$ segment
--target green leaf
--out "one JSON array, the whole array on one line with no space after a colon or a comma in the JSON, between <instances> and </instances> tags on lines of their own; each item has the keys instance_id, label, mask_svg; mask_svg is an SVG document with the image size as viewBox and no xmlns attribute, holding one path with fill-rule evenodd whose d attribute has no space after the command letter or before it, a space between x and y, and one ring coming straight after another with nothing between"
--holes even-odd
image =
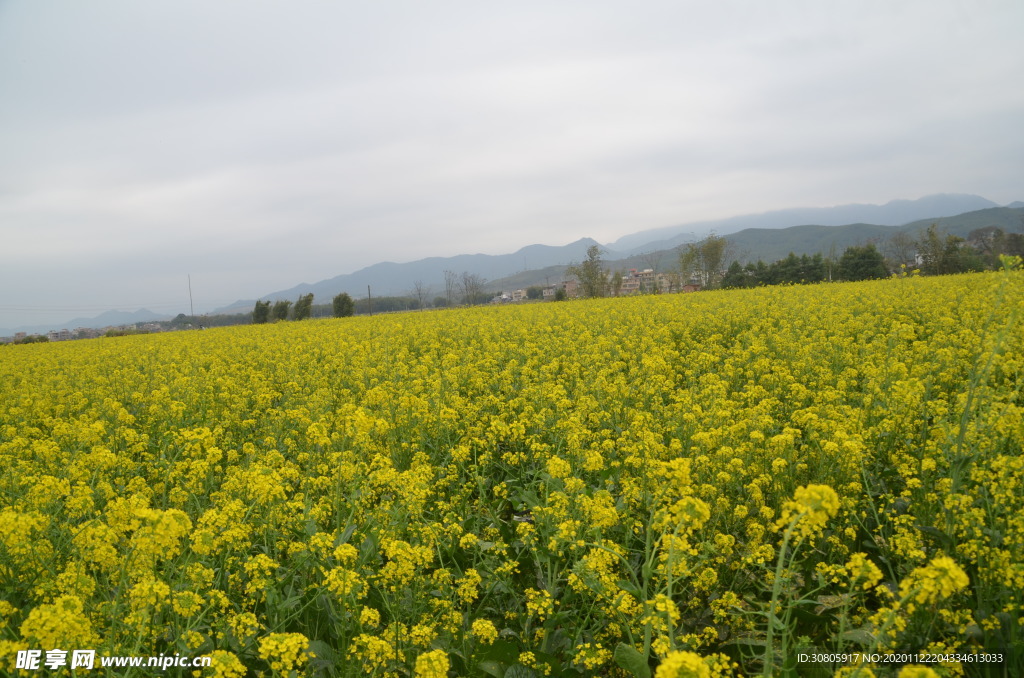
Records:
<instances>
[{"instance_id":1,"label":"green leaf","mask_svg":"<svg viewBox=\"0 0 1024 678\"><path fill-rule=\"evenodd\" d=\"M356 529L355 523L350 523L346 528L340 537L336 540L335 545L337 546L344 543L347 543Z\"/></svg>"},{"instance_id":2,"label":"green leaf","mask_svg":"<svg viewBox=\"0 0 1024 678\"><path fill-rule=\"evenodd\" d=\"M727 646L742 647L765 648L767 644L765 640L752 638L738 638L723 644Z\"/></svg>"},{"instance_id":3,"label":"green leaf","mask_svg":"<svg viewBox=\"0 0 1024 678\"><path fill-rule=\"evenodd\" d=\"M279 603L278 608L289 610L299 606L302 601L302 595L293 595Z\"/></svg>"},{"instance_id":4,"label":"green leaf","mask_svg":"<svg viewBox=\"0 0 1024 678\"><path fill-rule=\"evenodd\" d=\"M815 612L819 614L824 611L840 608L851 603L851 598L849 594L844 594L840 595L822 595L817 598L818 607L815 608Z\"/></svg>"},{"instance_id":5,"label":"green leaf","mask_svg":"<svg viewBox=\"0 0 1024 678\"><path fill-rule=\"evenodd\" d=\"M800 621L812 624L827 624L830 619L830 617L826 615L816 614L797 606L792 608L792 615ZM781 628L785 628L785 624L782 624Z\"/></svg>"},{"instance_id":6,"label":"green leaf","mask_svg":"<svg viewBox=\"0 0 1024 678\"><path fill-rule=\"evenodd\" d=\"M624 643L619 643L616 648L613 656L616 663L623 669L629 672L634 676L638 678L650 678L651 674L647 659L637 650L633 647Z\"/></svg>"},{"instance_id":7,"label":"green leaf","mask_svg":"<svg viewBox=\"0 0 1024 678\"><path fill-rule=\"evenodd\" d=\"M315 661L319 659L319 663L324 663L329 665L337 663L337 654L331 646L325 642L320 640L314 640L309 643L309 650L315 654Z\"/></svg>"},{"instance_id":8,"label":"green leaf","mask_svg":"<svg viewBox=\"0 0 1024 678\"><path fill-rule=\"evenodd\" d=\"M941 530L931 526L917 525L916 529L921 532L936 539L940 545L947 549L952 549L954 545L954 541L952 537Z\"/></svg>"},{"instance_id":9,"label":"green leaf","mask_svg":"<svg viewBox=\"0 0 1024 678\"><path fill-rule=\"evenodd\" d=\"M494 677L495 678L503 678L505 674L504 667L502 664L496 661L488 660L477 663L477 668L486 674Z\"/></svg>"},{"instance_id":10,"label":"green leaf","mask_svg":"<svg viewBox=\"0 0 1024 678\"><path fill-rule=\"evenodd\" d=\"M519 649L517 645L506 640L500 639L490 646L483 654L481 664L493 664L502 666L502 673L498 674L499 678L503 675L504 667L515 662L519 654Z\"/></svg>"},{"instance_id":11,"label":"green leaf","mask_svg":"<svg viewBox=\"0 0 1024 678\"><path fill-rule=\"evenodd\" d=\"M866 628L859 628L846 631L840 634L840 639L857 645L863 647L869 647L873 644L875 639L872 633Z\"/></svg>"},{"instance_id":12,"label":"green leaf","mask_svg":"<svg viewBox=\"0 0 1024 678\"><path fill-rule=\"evenodd\" d=\"M532 669L521 664L516 664L508 668L504 674L504 678L536 678L537 674Z\"/></svg>"},{"instance_id":13,"label":"green leaf","mask_svg":"<svg viewBox=\"0 0 1024 678\"><path fill-rule=\"evenodd\" d=\"M376 555L378 551L378 547L376 542L371 536L367 536L363 541L359 548L359 558L361 562L366 562L372 560Z\"/></svg>"},{"instance_id":14,"label":"green leaf","mask_svg":"<svg viewBox=\"0 0 1024 678\"><path fill-rule=\"evenodd\" d=\"M640 591L632 582L625 580L618 580L616 583L619 589L628 593L639 600L644 598Z\"/></svg>"}]
</instances>

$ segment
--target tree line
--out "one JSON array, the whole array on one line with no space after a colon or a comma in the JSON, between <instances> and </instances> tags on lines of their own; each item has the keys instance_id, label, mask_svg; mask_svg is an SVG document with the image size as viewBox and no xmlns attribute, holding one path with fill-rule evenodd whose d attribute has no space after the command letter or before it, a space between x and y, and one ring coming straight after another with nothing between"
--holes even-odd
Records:
<instances>
[{"instance_id":1,"label":"tree line","mask_svg":"<svg viewBox=\"0 0 1024 678\"><path fill-rule=\"evenodd\" d=\"M721 288L738 288L768 285L810 283L831 280L855 281L884 278L890 275L883 255L870 243L864 246L852 246L845 249L837 261L826 259L819 253L813 256L803 255L799 257L791 253L784 259L768 264L760 260L742 265L735 259L721 279Z\"/></svg>"},{"instance_id":2,"label":"tree line","mask_svg":"<svg viewBox=\"0 0 1024 678\"><path fill-rule=\"evenodd\" d=\"M755 287L765 285L809 283L828 281L854 281L883 278L901 270L916 269L925 276L985 270L999 267L999 257L1004 254L1024 257L1024 234L1008 233L994 226L974 230L965 238L945 233L934 224L916 237L900 231L884 241L846 247L841 254L789 255L770 264L760 260L743 263L732 242L724 237L712 234L697 242L680 246L676 251L677 268L672 277L679 285L698 284L702 289ZM313 306L313 294L301 295L297 301L257 301L252 316L254 323L332 316L336 317L488 303L493 295L486 288L486 279L475 273L445 270L442 290L436 295L431 287L417 280L406 295L353 299L347 292L336 295L330 305ZM618 296L624 280L622 270L611 271L605 266L600 246L593 245L588 248L584 261L567 266L566 273L577 280L581 295L587 297ZM656 271L661 252L653 252L642 256L650 269ZM526 288L527 299L543 299L543 287L535 285ZM655 282L642 288L641 292L656 293L661 290ZM555 294L555 300L566 299L565 288L558 287Z\"/></svg>"},{"instance_id":3,"label":"tree line","mask_svg":"<svg viewBox=\"0 0 1024 678\"><path fill-rule=\"evenodd\" d=\"M1024 256L1024 234L1006 233L994 225L974 230L965 238L942 232L935 223L915 238L906 233L898 233L881 242L881 251L874 243L846 248L839 258L789 254L786 258L769 264L748 262L745 266L734 260L721 279L721 287L728 288L834 280L852 281L883 278L908 269L919 271L922 275L940 275L990 270L999 267L1001 255Z\"/></svg>"},{"instance_id":4,"label":"tree line","mask_svg":"<svg viewBox=\"0 0 1024 678\"><path fill-rule=\"evenodd\" d=\"M482 304L491 301L492 295L486 288L486 279L478 274L465 271L461 273L445 270L444 275L444 288L442 294L434 295L433 288L417 280L405 296L384 296L353 299L347 292L335 296L329 306L313 304L313 294L302 295L294 304L289 300L268 301L257 301L252 313L253 323L260 324L274 321L301 320L312 317L345 317L355 315L437 308ZM538 287L530 293L530 298L540 298L543 289Z\"/></svg>"},{"instance_id":5,"label":"tree line","mask_svg":"<svg viewBox=\"0 0 1024 678\"><path fill-rule=\"evenodd\" d=\"M733 243L724 237L712 234L699 241L680 246L676 252L678 282L699 284L702 289L751 287L767 285L878 279L910 268L928 276L986 270L1000 267L1000 255L1024 256L1024 234L1006 233L995 225L974 230L965 238L942 232L935 223L916 238L905 232L897 233L884 241L846 247L840 255L797 255L793 253L782 259L769 263L760 260L743 263L735 252ZM609 271L603 264L601 247L594 245L588 248L585 260L568 267L567 274L576 278L582 297L618 296L623 284L623 271ZM649 270L655 268L661 253L653 252L646 255ZM657 293L660 287L655 284L639 291Z\"/></svg>"},{"instance_id":6,"label":"tree line","mask_svg":"<svg viewBox=\"0 0 1024 678\"><path fill-rule=\"evenodd\" d=\"M283 321L287 320L300 321L312 317L314 310L314 294L309 293L300 296L294 304L289 300L265 301L256 301L252 316L254 324L263 324L272 321ZM355 304L351 296L346 293L341 293L334 297L332 304L333 316L338 317L345 317L353 315Z\"/></svg>"}]
</instances>

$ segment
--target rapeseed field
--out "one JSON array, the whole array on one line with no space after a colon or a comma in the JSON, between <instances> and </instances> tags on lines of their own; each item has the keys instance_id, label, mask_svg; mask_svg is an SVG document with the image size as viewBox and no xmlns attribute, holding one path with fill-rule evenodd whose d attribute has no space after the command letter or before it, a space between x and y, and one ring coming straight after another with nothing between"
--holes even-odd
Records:
<instances>
[{"instance_id":1,"label":"rapeseed field","mask_svg":"<svg viewBox=\"0 0 1024 678\"><path fill-rule=\"evenodd\" d=\"M0 359L0 672L15 676L17 651L86 648L117 655L209 655L205 676L700 676L766 675L883 676L1024 675L1024 330L1024 272L997 273L477 308L4 347ZM171 675L139 668L132 675Z\"/></svg>"}]
</instances>

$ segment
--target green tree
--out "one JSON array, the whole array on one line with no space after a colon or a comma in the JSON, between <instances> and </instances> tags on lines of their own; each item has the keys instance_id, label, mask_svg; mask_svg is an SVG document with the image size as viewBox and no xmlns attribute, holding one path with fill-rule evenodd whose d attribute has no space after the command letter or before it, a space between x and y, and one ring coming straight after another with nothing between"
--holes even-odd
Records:
<instances>
[{"instance_id":1,"label":"green tree","mask_svg":"<svg viewBox=\"0 0 1024 678\"><path fill-rule=\"evenodd\" d=\"M724 263L731 254L732 246L728 240L715 234L711 234L697 243L690 243L681 249L679 255L679 262L683 285L696 275L699 279L703 288L711 288L716 286L722 274Z\"/></svg>"},{"instance_id":2,"label":"green tree","mask_svg":"<svg viewBox=\"0 0 1024 678\"><path fill-rule=\"evenodd\" d=\"M275 302L272 309L272 315L274 319L284 321L282 320L287 320L288 312L292 302L288 300L280 300Z\"/></svg>"},{"instance_id":3,"label":"green tree","mask_svg":"<svg viewBox=\"0 0 1024 678\"><path fill-rule=\"evenodd\" d=\"M354 301L348 293L343 292L334 297L332 303L334 316L339 318L352 316L354 312L355 306Z\"/></svg>"},{"instance_id":4,"label":"green tree","mask_svg":"<svg viewBox=\"0 0 1024 678\"><path fill-rule=\"evenodd\" d=\"M801 256L801 280L805 282L821 282L825 280L827 276L827 269L825 261L820 253L816 253L812 258L805 254Z\"/></svg>"},{"instance_id":5,"label":"green tree","mask_svg":"<svg viewBox=\"0 0 1024 678\"><path fill-rule=\"evenodd\" d=\"M590 297L601 297L605 296L607 285L606 275L603 269L600 248L596 245L591 245L587 250L587 257L582 263L568 266L567 273L577 278L585 296Z\"/></svg>"},{"instance_id":6,"label":"green tree","mask_svg":"<svg viewBox=\"0 0 1024 678\"><path fill-rule=\"evenodd\" d=\"M253 324L262 324L268 322L270 315L271 305L270 301L257 301L253 311Z\"/></svg>"},{"instance_id":7,"label":"green tree","mask_svg":"<svg viewBox=\"0 0 1024 678\"><path fill-rule=\"evenodd\" d=\"M1001 229L995 226L989 226L971 231L967 238L967 243L974 250L973 255L968 255L968 265L973 268L981 266L986 268L997 269L1001 267L1000 256L1004 254L1015 254L1019 257L1019 245L1023 236L1019 234L1007 234ZM1010 249L1018 250L1015 252Z\"/></svg>"},{"instance_id":8,"label":"green tree","mask_svg":"<svg viewBox=\"0 0 1024 678\"><path fill-rule=\"evenodd\" d=\"M875 248L874 244L869 244L862 247L854 246L846 248L840 258L837 267L837 274L841 279L851 281L885 278L888 274L883 255Z\"/></svg>"},{"instance_id":9,"label":"green tree","mask_svg":"<svg viewBox=\"0 0 1024 678\"><path fill-rule=\"evenodd\" d=\"M611 294L616 297L620 295L624 280L622 271L617 269L612 276L611 281Z\"/></svg>"},{"instance_id":10,"label":"green tree","mask_svg":"<svg viewBox=\"0 0 1024 678\"><path fill-rule=\"evenodd\" d=\"M773 284L794 284L801 282L800 271L801 266L800 259L791 251L785 259L780 260L771 265L771 275Z\"/></svg>"},{"instance_id":11,"label":"green tree","mask_svg":"<svg viewBox=\"0 0 1024 678\"><path fill-rule=\"evenodd\" d=\"M965 272L968 268L967 263L962 255L961 247L964 242L962 238L950 234L942 235L937 225L933 223L919 238L917 242L918 254L922 259L921 269L922 273L932 275L939 275Z\"/></svg>"},{"instance_id":12,"label":"green tree","mask_svg":"<svg viewBox=\"0 0 1024 678\"><path fill-rule=\"evenodd\" d=\"M309 318L311 314L314 295L310 293L305 295L301 295L295 304L293 311L293 319L297 321Z\"/></svg>"},{"instance_id":13,"label":"green tree","mask_svg":"<svg viewBox=\"0 0 1024 678\"><path fill-rule=\"evenodd\" d=\"M373 314L395 312L411 310L412 306L415 304L415 300L410 297L404 296L374 296L372 299L372 306L370 300L365 298L355 299L354 314L369 314L372 309Z\"/></svg>"},{"instance_id":14,"label":"green tree","mask_svg":"<svg viewBox=\"0 0 1024 678\"><path fill-rule=\"evenodd\" d=\"M739 262L734 259L721 282L721 287L726 289L735 288L744 288L754 286L756 282L751 274L743 268Z\"/></svg>"},{"instance_id":15,"label":"green tree","mask_svg":"<svg viewBox=\"0 0 1024 678\"><path fill-rule=\"evenodd\" d=\"M1003 253L1008 255L1024 257L1024 234L1010 233L1005 236Z\"/></svg>"},{"instance_id":16,"label":"green tree","mask_svg":"<svg viewBox=\"0 0 1024 678\"><path fill-rule=\"evenodd\" d=\"M538 300L543 298L543 288L539 286L531 286L526 289L527 294L527 298L531 300Z\"/></svg>"}]
</instances>

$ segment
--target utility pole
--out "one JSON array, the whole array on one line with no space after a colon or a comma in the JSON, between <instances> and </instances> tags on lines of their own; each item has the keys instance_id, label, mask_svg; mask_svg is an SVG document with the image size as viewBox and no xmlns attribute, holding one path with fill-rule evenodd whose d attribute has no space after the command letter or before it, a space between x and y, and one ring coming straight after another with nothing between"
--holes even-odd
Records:
<instances>
[{"instance_id":1,"label":"utility pole","mask_svg":"<svg viewBox=\"0 0 1024 678\"><path fill-rule=\"evenodd\" d=\"M368 307L369 315L372 316L372 298L371 294L370 285L367 286L368 296Z\"/></svg>"},{"instance_id":2,"label":"utility pole","mask_svg":"<svg viewBox=\"0 0 1024 678\"><path fill-rule=\"evenodd\" d=\"M190 300L190 314L193 319L193 323L195 320L193 302L192 297L192 293L190 279L190 274L188 274L188 285Z\"/></svg>"}]
</instances>

